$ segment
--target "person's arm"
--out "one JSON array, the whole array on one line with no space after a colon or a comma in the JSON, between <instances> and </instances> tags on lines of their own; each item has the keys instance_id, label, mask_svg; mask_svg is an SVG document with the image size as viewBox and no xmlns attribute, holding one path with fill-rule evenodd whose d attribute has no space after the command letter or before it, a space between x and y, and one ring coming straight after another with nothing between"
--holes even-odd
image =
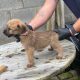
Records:
<instances>
[{"instance_id":1,"label":"person's arm","mask_svg":"<svg viewBox=\"0 0 80 80\"><path fill-rule=\"evenodd\" d=\"M60 40L68 39L69 40L75 45L77 51L78 50L80 53L80 18L78 18L76 22L74 24L70 24L64 25L67 27L64 28L56 29L52 30L56 32L57 34L58 32L59 37L59 41Z\"/></svg>"},{"instance_id":2,"label":"person's arm","mask_svg":"<svg viewBox=\"0 0 80 80\"><path fill-rule=\"evenodd\" d=\"M74 23L73 28L74 28L76 32L80 32L80 18Z\"/></svg>"},{"instance_id":3,"label":"person's arm","mask_svg":"<svg viewBox=\"0 0 80 80\"><path fill-rule=\"evenodd\" d=\"M28 24L28 25L32 26L33 30L37 29L38 28L44 24L45 22L46 24L46 22L52 15L55 10L58 0L45 0L45 3L44 4L35 16Z\"/></svg>"},{"instance_id":4,"label":"person's arm","mask_svg":"<svg viewBox=\"0 0 80 80\"><path fill-rule=\"evenodd\" d=\"M75 23L71 25L71 24L66 25L66 28L65 28L56 29L52 30L59 34L59 39L61 40L69 38L71 36L76 36L79 32L80 34L80 19L79 17Z\"/></svg>"}]
</instances>

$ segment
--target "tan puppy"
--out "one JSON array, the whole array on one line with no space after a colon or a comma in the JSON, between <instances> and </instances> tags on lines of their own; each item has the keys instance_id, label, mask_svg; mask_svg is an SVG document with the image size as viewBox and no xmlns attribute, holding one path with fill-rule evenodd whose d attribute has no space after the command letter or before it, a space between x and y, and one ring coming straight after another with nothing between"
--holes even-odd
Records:
<instances>
[{"instance_id":1,"label":"tan puppy","mask_svg":"<svg viewBox=\"0 0 80 80\"><path fill-rule=\"evenodd\" d=\"M9 21L8 20L7 27L4 31L4 34L9 37L12 36L17 36L20 40L24 47L26 51L26 55L27 53L29 64L28 62L27 67L32 67L34 64L34 57L33 59L34 51L37 50L41 50L48 46L49 44L53 50L54 49L57 53L57 58L60 59L62 58L63 54L63 50L58 40L58 34L52 31L40 32L36 32L28 29L28 27L21 21L17 19L13 19ZM26 30L27 31L27 35L23 35L23 32L24 34Z\"/></svg>"}]
</instances>

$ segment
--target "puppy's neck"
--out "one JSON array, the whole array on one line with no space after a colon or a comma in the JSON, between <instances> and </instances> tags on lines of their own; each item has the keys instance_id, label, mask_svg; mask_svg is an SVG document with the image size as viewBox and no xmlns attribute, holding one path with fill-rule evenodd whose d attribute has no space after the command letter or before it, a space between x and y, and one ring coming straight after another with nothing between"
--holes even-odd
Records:
<instances>
[{"instance_id":1,"label":"puppy's neck","mask_svg":"<svg viewBox=\"0 0 80 80\"><path fill-rule=\"evenodd\" d=\"M15 35L15 37L17 40L17 42L20 42L22 38L23 40L23 37L28 37L32 35L33 33L32 29L31 31L30 29L29 31L27 31L19 35Z\"/></svg>"},{"instance_id":2,"label":"puppy's neck","mask_svg":"<svg viewBox=\"0 0 80 80\"><path fill-rule=\"evenodd\" d=\"M32 30L28 30L30 31L27 31L21 34L21 36L27 36L31 34L32 33L34 32Z\"/></svg>"}]
</instances>

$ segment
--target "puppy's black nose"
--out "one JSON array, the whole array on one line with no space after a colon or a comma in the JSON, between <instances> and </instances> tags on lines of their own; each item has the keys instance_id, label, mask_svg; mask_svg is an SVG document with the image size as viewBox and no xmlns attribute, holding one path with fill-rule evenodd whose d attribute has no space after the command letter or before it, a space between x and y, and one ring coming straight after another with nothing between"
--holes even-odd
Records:
<instances>
[{"instance_id":1,"label":"puppy's black nose","mask_svg":"<svg viewBox=\"0 0 80 80\"><path fill-rule=\"evenodd\" d=\"M7 37L11 37L13 35L8 34L7 30L5 29L3 32L3 34L7 36Z\"/></svg>"}]
</instances>

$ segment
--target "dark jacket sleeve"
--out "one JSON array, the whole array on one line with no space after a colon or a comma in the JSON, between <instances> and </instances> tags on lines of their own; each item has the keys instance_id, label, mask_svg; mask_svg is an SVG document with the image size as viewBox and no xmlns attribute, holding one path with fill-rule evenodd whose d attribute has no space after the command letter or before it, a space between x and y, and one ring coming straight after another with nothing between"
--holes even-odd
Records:
<instances>
[{"instance_id":1,"label":"dark jacket sleeve","mask_svg":"<svg viewBox=\"0 0 80 80\"><path fill-rule=\"evenodd\" d=\"M80 18L80 0L64 0L65 3L73 13L77 18Z\"/></svg>"}]
</instances>

